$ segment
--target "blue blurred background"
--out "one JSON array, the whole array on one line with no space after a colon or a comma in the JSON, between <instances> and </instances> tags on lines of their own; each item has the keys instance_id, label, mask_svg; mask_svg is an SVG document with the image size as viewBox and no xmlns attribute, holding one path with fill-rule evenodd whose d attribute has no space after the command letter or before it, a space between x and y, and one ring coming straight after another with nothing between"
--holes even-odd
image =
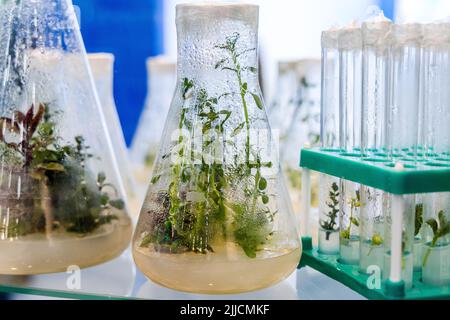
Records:
<instances>
[{"instance_id":1,"label":"blue blurred background","mask_svg":"<svg viewBox=\"0 0 450 320\"><path fill-rule=\"evenodd\" d=\"M147 78L145 61L147 57L158 55L163 52L163 0L73 0L74 5L80 6L81 16L81 29L87 52L109 52L114 54L116 59L115 66L115 76L114 91L116 103L126 141L130 143L143 106L147 88L146 83Z\"/></svg>"}]
</instances>

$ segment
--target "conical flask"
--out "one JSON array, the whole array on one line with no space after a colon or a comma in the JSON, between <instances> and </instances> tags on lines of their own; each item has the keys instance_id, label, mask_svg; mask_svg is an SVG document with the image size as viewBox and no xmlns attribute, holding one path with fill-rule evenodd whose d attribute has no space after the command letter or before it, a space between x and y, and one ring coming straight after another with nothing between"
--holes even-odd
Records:
<instances>
[{"instance_id":1,"label":"conical flask","mask_svg":"<svg viewBox=\"0 0 450 320\"><path fill-rule=\"evenodd\" d=\"M133 241L133 255L138 267L153 281L174 289L191 292L217 294L244 292L266 287L287 277L298 265L301 253L301 244L290 202L279 165L277 144L272 138L258 81L257 50L258 5L217 4L186 4L177 6L178 55L177 86L166 123L161 145Z\"/></svg>"},{"instance_id":2,"label":"conical flask","mask_svg":"<svg viewBox=\"0 0 450 320\"><path fill-rule=\"evenodd\" d=\"M130 161L122 128L116 106L113 92L114 74L114 55L107 53L93 53L88 55L88 59L90 64L99 98L105 118L109 134L113 142L113 151L119 167L119 173L125 189L132 213L137 215L136 211L140 209L136 203L136 187L131 168Z\"/></svg>"},{"instance_id":3,"label":"conical flask","mask_svg":"<svg viewBox=\"0 0 450 320\"><path fill-rule=\"evenodd\" d=\"M0 149L0 274L30 274L66 271L68 266L75 265L85 267L100 263L117 256L126 248L131 232L131 222L127 215L124 189L119 178L117 162L112 152L112 146L92 78L79 28L71 1L35 0L3 1L0 7L0 39L3 50L0 56L0 108L1 120Z\"/></svg>"},{"instance_id":4,"label":"conical flask","mask_svg":"<svg viewBox=\"0 0 450 320\"><path fill-rule=\"evenodd\" d=\"M131 145L130 156L133 166L134 175L138 184L139 189L142 189L143 198L151 176L151 171L160 146L161 139L167 115L174 92L176 83L176 62L165 56L158 56L147 59L147 67L148 81L147 96L143 112L140 118L138 126Z\"/></svg>"}]
</instances>

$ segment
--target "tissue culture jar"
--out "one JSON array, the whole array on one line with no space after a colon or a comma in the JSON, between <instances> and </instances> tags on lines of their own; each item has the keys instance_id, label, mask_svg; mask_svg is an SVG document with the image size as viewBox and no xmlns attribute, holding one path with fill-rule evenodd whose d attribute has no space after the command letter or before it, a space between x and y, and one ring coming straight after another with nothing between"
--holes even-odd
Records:
<instances>
[{"instance_id":1,"label":"tissue culture jar","mask_svg":"<svg viewBox=\"0 0 450 320\"><path fill-rule=\"evenodd\" d=\"M177 86L165 127L162 142L133 241L133 255L138 266L151 280L168 287L184 291L215 294L244 292L267 287L283 279L293 272L299 263L301 246L287 191L281 174L276 149L277 144L272 139L258 82L257 53L257 37L258 7L253 5L231 4L188 4L177 6L178 56L178 77Z\"/></svg>"},{"instance_id":2,"label":"tissue culture jar","mask_svg":"<svg viewBox=\"0 0 450 320\"><path fill-rule=\"evenodd\" d=\"M64 271L71 265L86 267L106 261L120 254L126 247L131 235L131 224L126 211L126 202L102 111L96 97L83 44L71 2L46 0L38 1L4 1L0 7L0 39L3 50L0 56L0 75L3 80L0 86L0 202L0 274L31 274Z\"/></svg>"}]
</instances>

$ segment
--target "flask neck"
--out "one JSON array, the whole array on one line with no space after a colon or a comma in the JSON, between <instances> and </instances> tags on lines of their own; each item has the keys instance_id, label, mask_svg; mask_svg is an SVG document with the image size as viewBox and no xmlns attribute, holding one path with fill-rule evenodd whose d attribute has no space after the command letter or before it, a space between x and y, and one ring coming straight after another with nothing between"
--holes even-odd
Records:
<instances>
[{"instance_id":1,"label":"flask neck","mask_svg":"<svg viewBox=\"0 0 450 320\"><path fill-rule=\"evenodd\" d=\"M257 34L257 12L252 14L240 16L219 15L221 14L179 17L177 21L178 43L178 83L184 79L189 79L205 88L212 94L220 94L216 89L223 89L224 85L233 86L237 80L247 83L249 87L258 85Z\"/></svg>"},{"instance_id":2,"label":"flask neck","mask_svg":"<svg viewBox=\"0 0 450 320\"><path fill-rule=\"evenodd\" d=\"M113 56L106 54L92 54L88 57L92 72L95 82L96 89L100 99L104 102L113 100L113 88L114 78L113 74L114 70L114 60Z\"/></svg>"},{"instance_id":3,"label":"flask neck","mask_svg":"<svg viewBox=\"0 0 450 320\"><path fill-rule=\"evenodd\" d=\"M167 97L167 96L171 97L171 95L175 86L175 70L170 70L164 71L156 70L152 69L148 69L147 90L148 94L154 98L157 97ZM167 92L170 91L170 93Z\"/></svg>"}]
</instances>

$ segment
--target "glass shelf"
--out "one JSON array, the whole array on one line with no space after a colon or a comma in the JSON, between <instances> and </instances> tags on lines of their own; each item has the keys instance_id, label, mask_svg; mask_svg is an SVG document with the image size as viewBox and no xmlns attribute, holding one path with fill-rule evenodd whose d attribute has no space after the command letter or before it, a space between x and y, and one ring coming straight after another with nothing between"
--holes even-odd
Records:
<instances>
[{"instance_id":1,"label":"glass shelf","mask_svg":"<svg viewBox=\"0 0 450 320\"><path fill-rule=\"evenodd\" d=\"M241 294L216 296L185 293L172 290L160 286L146 279L144 275L137 270L131 256L131 251L127 250L124 254L110 262L97 266L81 270L78 278L76 273L61 273L31 276L0 276L0 292L7 293L9 299L19 299L24 298L28 299L51 298L76 299L135 299L212 300L216 299L237 300L297 300L332 299L364 299L362 296L334 280L308 267L297 270L286 280L270 288L253 292Z\"/></svg>"}]
</instances>

